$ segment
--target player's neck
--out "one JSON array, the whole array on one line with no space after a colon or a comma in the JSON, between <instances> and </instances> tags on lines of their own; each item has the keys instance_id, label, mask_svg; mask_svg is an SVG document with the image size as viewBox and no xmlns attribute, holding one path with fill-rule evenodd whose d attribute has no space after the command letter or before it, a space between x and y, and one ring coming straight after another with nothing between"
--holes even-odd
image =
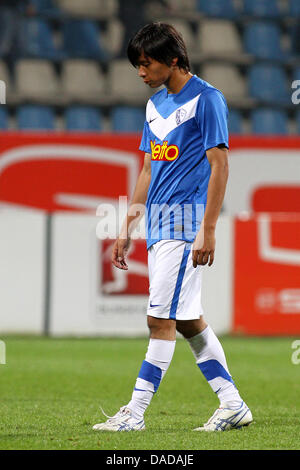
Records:
<instances>
[{"instance_id":1,"label":"player's neck","mask_svg":"<svg viewBox=\"0 0 300 470\"><path fill-rule=\"evenodd\" d=\"M181 90L192 77L193 75L189 72L185 72L184 70L180 69L176 69L170 77L168 81L165 85L169 94L176 94L180 92Z\"/></svg>"}]
</instances>

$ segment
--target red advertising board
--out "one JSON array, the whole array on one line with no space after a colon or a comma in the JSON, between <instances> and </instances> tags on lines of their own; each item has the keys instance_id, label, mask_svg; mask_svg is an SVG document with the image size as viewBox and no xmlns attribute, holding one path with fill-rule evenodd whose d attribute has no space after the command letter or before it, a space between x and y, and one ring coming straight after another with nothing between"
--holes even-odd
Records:
<instances>
[{"instance_id":1,"label":"red advertising board","mask_svg":"<svg viewBox=\"0 0 300 470\"><path fill-rule=\"evenodd\" d=\"M235 218L234 223L234 275L232 280L233 292L233 331L251 334L300 334L300 138L266 137L230 137L231 156L231 180L226 192L225 211L233 217L244 210L250 214L247 219ZM138 150L141 135L57 133L10 133L1 133L0 146L0 203L36 208L46 212L69 211L84 211L93 213L101 202L116 202L120 195L130 197L143 162L143 153ZM103 294L130 295L147 294L148 288L146 252L143 241L135 241L129 259L132 264L129 274L123 278L122 286L116 277L116 270L112 271L109 257L103 256L101 284L98 289ZM102 241L102 254L110 252L110 241ZM278 211L286 214L279 216Z\"/></svg>"},{"instance_id":2,"label":"red advertising board","mask_svg":"<svg viewBox=\"0 0 300 470\"><path fill-rule=\"evenodd\" d=\"M234 309L233 328L235 332L258 335L275 335L300 334L300 214L261 214L245 220L237 218L234 223L235 250L234 269L234 297L233 301Z\"/></svg>"},{"instance_id":3,"label":"red advertising board","mask_svg":"<svg viewBox=\"0 0 300 470\"><path fill-rule=\"evenodd\" d=\"M147 295L149 292L149 285L147 259L146 240L132 240L130 249L127 257L128 271L121 271L112 266L111 260L111 256L113 244L112 240L101 240L101 262L102 269L99 286L99 293L103 295Z\"/></svg>"},{"instance_id":4,"label":"red advertising board","mask_svg":"<svg viewBox=\"0 0 300 470\"><path fill-rule=\"evenodd\" d=\"M94 212L99 202L109 202L113 199L117 199L121 195L131 194L143 160L143 155L138 149L140 136L130 136L83 134L42 134L10 133L1 134L0 147L0 201L28 207L33 207L50 212L61 210L75 211L90 210Z\"/></svg>"}]
</instances>

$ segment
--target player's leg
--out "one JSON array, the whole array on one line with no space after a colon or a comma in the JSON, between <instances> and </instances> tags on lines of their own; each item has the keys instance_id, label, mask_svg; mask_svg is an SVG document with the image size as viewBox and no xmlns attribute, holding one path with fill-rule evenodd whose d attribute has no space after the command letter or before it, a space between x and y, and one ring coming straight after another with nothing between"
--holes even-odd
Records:
<instances>
[{"instance_id":1,"label":"player's leg","mask_svg":"<svg viewBox=\"0 0 300 470\"><path fill-rule=\"evenodd\" d=\"M205 377L212 389L217 395L221 403L225 402L232 407L240 406L242 400L230 374L226 360L223 348L220 342L211 327L205 323L202 316L199 320L183 321L177 321L177 329L185 338L188 341L196 360L197 365Z\"/></svg>"},{"instance_id":2,"label":"player's leg","mask_svg":"<svg viewBox=\"0 0 300 470\"><path fill-rule=\"evenodd\" d=\"M97 424L92 429L102 431L126 431L141 430L145 429L144 420L144 414L159 386L171 362L175 348L176 326L176 322L173 320L148 317L148 325L150 332L150 338L146 355L140 369L130 401L127 405L122 407L116 415L110 418L104 423Z\"/></svg>"},{"instance_id":3,"label":"player's leg","mask_svg":"<svg viewBox=\"0 0 300 470\"><path fill-rule=\"evenodd\" d=\"M141 419L150 403L160 384L171 362L175 348L176 340L176 321L172 314L178 291L178 287L182 274L180 270L183 260L187 258L185 250L186 246L185 242L173 240L174 241L162 241L155 244L149 252L148 262L149 268L150 290L150 296L148 306L148 320L147 322L150 333L150 338L147 352L138 375L132 397L128 405L136 419Z\"/></svg>"},{"instance_id":4,"label":"player's leg","mask_svg":"<svg viewBox=\"0 0 300 470\"><path fill-rule=\"evenodd\" d=\"M182 334L189 343L196 360L197 365L213 390L217 395L220 402L220 406L209 421L202 427L196 429L206 431L223 430L235 428L247 425L252 421L252 416L250 410L241 398L234 382L228 368L224 351L220 342L210 326L206 324L202 316L197 320L183 321L177 320L176 325L177 330Z\"/></svg>"},{"instance_id":5,"label":"player's leg","mask_svg":"<svg viewBox=\"0 0 300 470\"><path fill-rule=\"evenodd\" d=\"M176 340L176 324L174 320L153 318L148 316L148 325L150 332L150 338L146 355L139 372L131 399L127 406L131 410L135 420L143 419L145 411L149 406L154 394L157 392L163 378L167 371L172 359L175 348Z\"/></svg>"},{"instance_id":6,"label":"player's leg","mask_svg":"<svg viewBox=\"0 0 300 470\"><path fill-rule=\"evenodd\" d=\"M187 258L185 242L172 240L159 242L152 246L148 253L148 257L150 288L150 296L148 304L148 325L150 332L150 338L146 355L139 372L131 398L127 406L121 408L117 414L106 422L94 426L95 430L127 431L144 429L144 414L159 386L171 362L175 348L176 326L174 311L177 305L183 271Z\"/></svg>"},{"instance_id":7,"label":"player's leg","mask_svg":"<svg viewBox=\"0 0 300 470\"><path fill-rule=\"evenodd\" d=\"M196 360L197 365L207 380L213 391L218 395L222 408L225 403L224 409L230 408L229 418L226 410L226 419L230 424L230 419L233 418L231 424L221 425L220 430L227 428L244 424L252 420L251 412L243 402L229 372L223 348L220 342L209 325L207 325L203 317L203 311L201 301L201 294L203 266L197 266L197 268L193 268L191 258L191 252L184 275L179 303L176 316L176 329L186 338L190 345ZM232 418L233 414L237 417Z\"/></svg>"}]
</instances>

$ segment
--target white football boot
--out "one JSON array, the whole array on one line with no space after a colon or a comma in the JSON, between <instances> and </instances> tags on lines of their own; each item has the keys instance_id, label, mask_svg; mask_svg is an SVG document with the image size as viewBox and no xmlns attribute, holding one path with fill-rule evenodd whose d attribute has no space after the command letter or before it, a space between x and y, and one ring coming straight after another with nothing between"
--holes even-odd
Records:
<instances>
[{"instance_id":1,"label":"white football boot","mask_svg":"<svg viewBox=\"0 0 300 470\"><path fill-rule=\"evenodd\" d=\"M105 414L102 409L103 414L108 418L106 422L100 423L93 426L93 430L98 431L111 431L115 432L122 431L140 431L145 429L144 419L138 420L134 419L132 415L132 411L124 405L114 416L110 417Z\"/></svg>"},{"instance_id":2,"label":"white football boot","mask_svg":"<svg viewBox=\"0 0 300 470\"><path fill-rule=\"evenodd\" d=\"M210 419L201 427L195 428L194 431L224 431L234 429L239 429L244 426L248 426L253 420L251 412L247 405L243 401L241 405L238 409L231 409L227 407L226 403L220 405L220 406L214 413Z\"/></svg>"}]
</instances>

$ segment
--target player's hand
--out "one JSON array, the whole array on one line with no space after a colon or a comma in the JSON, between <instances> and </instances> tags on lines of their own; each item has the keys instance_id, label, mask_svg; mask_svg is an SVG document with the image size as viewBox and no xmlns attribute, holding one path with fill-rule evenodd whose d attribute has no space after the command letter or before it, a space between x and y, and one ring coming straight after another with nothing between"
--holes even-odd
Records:
<instances>
[{"instance_id":1,"label":"player's hand","mask_svg":"<svg viewBox=\"0 0 300 470\"><path fill-rule=\"evenodd\" d=\"M127 255L130 245L131 241L129 237L127 238L118 238L115 242L113 246L111 260L113 265L118 268L124 270L128 270L128 266L125 259Z\"/></svg>"},{"instance_id":2,"label":"player's hand","mask_svg":"<svg viewBox=\"0 0 300 470\"><path fill-rule=\"evenodd\" d=\"M193 264L194 269L199 265L206 265L208 262L208 266L212 265L214 261L215 247L216 240L215 239L215 230L203 230L203 229L199 231L193 244L192 258Z\"/></svg>"}]
</instances>

